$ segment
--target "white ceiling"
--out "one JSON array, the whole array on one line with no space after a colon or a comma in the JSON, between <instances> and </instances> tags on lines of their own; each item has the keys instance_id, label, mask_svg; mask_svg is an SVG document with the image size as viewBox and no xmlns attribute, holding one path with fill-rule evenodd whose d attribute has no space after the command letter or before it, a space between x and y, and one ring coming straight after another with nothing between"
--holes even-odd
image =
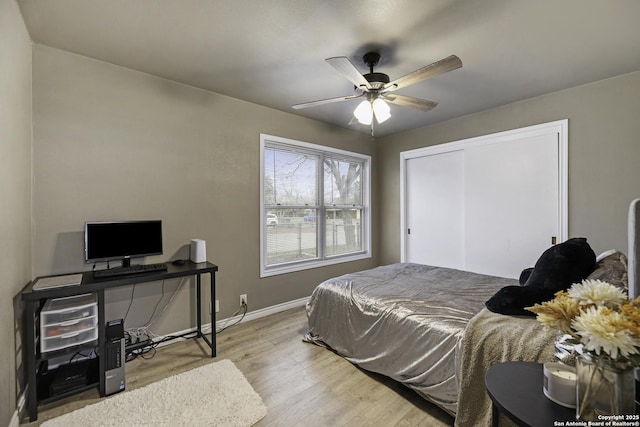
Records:
<instances>
[{"instance_id":1,"label":"white ceiling","mask_svg":"<svg viewBox=\"0 0 640 427\"><path fill-rule=\"evenodd\" d=\"M293 111L291 105L315 100L353 94L353 86L324 61L325 57L346 56L365 73L369 71L360 58L369 50L378 50L383 56L377 69L394 79L455 53L463 60L462 68L397 91L398 93L440 102L436 108L428 112L392 105L392 118L376 128L376 136L393 134L524 99L640 69L640 0L629 0L18 0L32 41L313 119L346 127L359 100L352 100ZM368 127L352 124L352 128L369 133Z\"/></svg>"}]
</instances>

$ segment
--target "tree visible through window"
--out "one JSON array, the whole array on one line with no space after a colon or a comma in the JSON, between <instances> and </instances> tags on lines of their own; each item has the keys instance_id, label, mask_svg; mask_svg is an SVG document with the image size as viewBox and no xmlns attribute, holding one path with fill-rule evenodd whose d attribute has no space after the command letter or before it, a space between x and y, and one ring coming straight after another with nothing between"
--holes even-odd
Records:
<instances>
[{"instance_id":1,"label":"tree visible through window","mask_svg":"<svg viewBox=\"0 0 640 427\"><path fill-rule=\"evenodd\" d=\"M290 271L349 260L348 258L369 256L369 232L368 203L369 157L295 141L262 135L261 144L263 162L261 188L262 226L262 273Z\"/></svg>"}]
</instances>

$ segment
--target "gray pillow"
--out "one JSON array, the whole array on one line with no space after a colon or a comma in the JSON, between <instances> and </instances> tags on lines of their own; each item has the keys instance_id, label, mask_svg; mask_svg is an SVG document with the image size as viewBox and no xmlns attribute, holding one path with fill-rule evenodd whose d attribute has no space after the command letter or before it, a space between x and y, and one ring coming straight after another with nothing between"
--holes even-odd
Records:
<instances>
[{"instance_id":1,"label":"gray pillow","mask_svg":"<svg viewBox=\"0 0 640 427\"><path fill-rule=\"evenodd\" d=\"M627 292L628 290L627 257L622 252L615 250L611 250L603 253L597 257L596 269L589 275L587 279L600 280L611 284Z\"/></svg>"}]
</instances>

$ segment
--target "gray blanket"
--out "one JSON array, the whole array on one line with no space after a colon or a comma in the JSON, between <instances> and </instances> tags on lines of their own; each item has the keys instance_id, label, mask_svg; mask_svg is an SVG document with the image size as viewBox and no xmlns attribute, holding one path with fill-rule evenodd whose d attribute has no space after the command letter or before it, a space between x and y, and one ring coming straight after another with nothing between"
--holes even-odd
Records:
<instances>
[{"instance_id":1,"label":"gray blanket","mask_svg":"<svg viewBox=\"0 0 640 427\"><path fill-rule=\"evenodd\" d=\"M544 362L553 360L554 334L548 331L533 317L509 316L493 313L483 308L469 323L464 332L457 355L459 389L460 389L455 426L466 427L491 426L491 402L486 392L484 378L486 370L494 364L504 361L521 361ZM500 426L508 425L501 420Z\"/></svg>"},{"instance_id":2,"label":"gray blanket","mask_svg":"<svg viewBox=\"0 0 640 427\"><path fill-rule=\"evenodd\" d=\"M309 342L328 346L353 363L367 370L380 373L404 384L453 415L458 411L459 382L456 376L456 362L459 343L470 320L483 309L485 301L503 286L517 284L516 280L483 275L458 270L413 264L394 264L326 280L315 289L307 306L309 332L305 338ZM483 375L480 384L485 384Z\"/></svg>"}]
</instances>

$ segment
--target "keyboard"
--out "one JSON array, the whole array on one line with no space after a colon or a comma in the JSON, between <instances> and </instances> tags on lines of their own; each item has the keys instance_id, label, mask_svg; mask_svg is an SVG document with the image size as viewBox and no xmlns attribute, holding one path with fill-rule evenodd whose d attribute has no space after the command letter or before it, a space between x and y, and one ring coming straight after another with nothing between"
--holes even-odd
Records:
<instances>
[{"instance_id":1,"label":"keyboard","mask_svg":"<svg viewBox=\"0 0 640 427\"><path fill-rule=\"evenodd\" d=\"M95 278L104 278L121 276L150 273L166 271L168 267L166 263L157 263L153 264L133 265L129 267L119 267L101 270L95 270L93 273Z\"/></svg>"}]
</instances>

